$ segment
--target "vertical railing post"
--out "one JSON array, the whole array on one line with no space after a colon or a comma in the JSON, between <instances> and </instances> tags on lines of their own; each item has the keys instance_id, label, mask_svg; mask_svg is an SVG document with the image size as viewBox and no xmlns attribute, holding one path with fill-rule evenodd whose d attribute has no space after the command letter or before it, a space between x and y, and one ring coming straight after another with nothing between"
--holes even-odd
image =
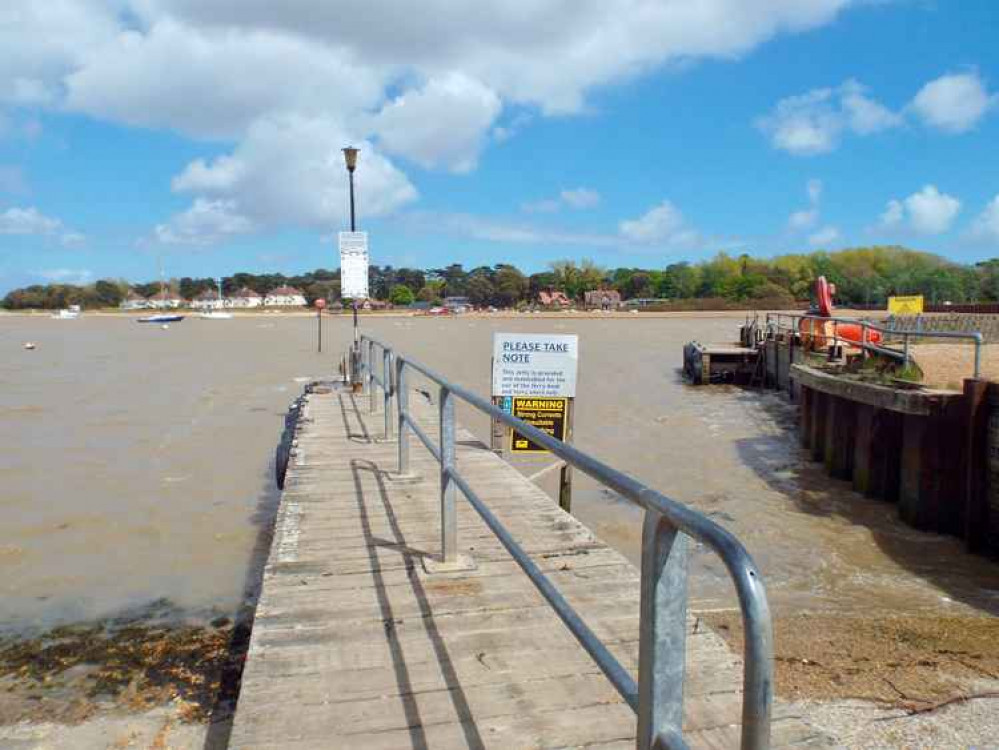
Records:
<instances>
[{"instance_id":1,"label":"vertical railing post","mask_svg":"<svg viewBox=\"0 0 999 750\"><path fill-rule=\"evenodd\" d=\"M982 335L980 332L975 332L974 337L975 350L974 355L974 372L973 376L976 380L980 378L981 361Z\"/></svg>"},{"instance_id":2,"label":"vertical railing post","mask_svg":"<svg viewBox=\"0 0 999 750\"><path fill-rule=\"evenodd\" d=\"M375 376L374 359L374 342L369 340L368 345L367 359L368 363L367 369L369 394L369 412L373 414L376 410L375 383L374 380Z\"/></svg>"},{"instance_id":3,"label":"vertical railing post","mask_svg":"<svg viewBox=\"0 0 999 750\"><path fill-rule=\"evenodd\" d=\"M687 601L687 541L685 535L656 511L646 510L642 538L639 661L638 750L651 750L658 735L677 740L682 737L683 695ZM680 746L679 742L667 742L666 747Z\"/></svg>"},{"instance_id":4,"label":"vertical railing post","mask_svg":"<svg viewBox=\"0 0 999 750\"><path fill-rule=\"evenodd\" d=\"M391 418L391 401L393 393L392 381L391 354L390 349L383 349L383 367L382 371L383 389L384 427L384 440L390 440L392 435Z\"/></svg>"},{"instance_id":5,"label":"vertical railing post","mask_svg":"<svg viewBox=\"0 0 999 750\"><path fill-rule=\"evenodd\" d=\"M398 436L398 470L400 475L405 475L409 473L409 427L405 420L408 413L408 392L406 383L405 363L403 357L396 357L396 374L395 387L398 416L397 432Z\"/></svg>"},{"instance_id":6,"label":"vertical railing post","mask_svg":"<svg viewBox=\"0 0 999 750\"><path fill-rule=\"evenodd\" d=\"M442 386L440 392L439 414L440 418L440 451L441 457L440 470L441 526L441 561L446 564L456 562L457 558L457 523L456 490L452 476L456 466L454 397L449 389Z\"/></svg>"}]
</instances>

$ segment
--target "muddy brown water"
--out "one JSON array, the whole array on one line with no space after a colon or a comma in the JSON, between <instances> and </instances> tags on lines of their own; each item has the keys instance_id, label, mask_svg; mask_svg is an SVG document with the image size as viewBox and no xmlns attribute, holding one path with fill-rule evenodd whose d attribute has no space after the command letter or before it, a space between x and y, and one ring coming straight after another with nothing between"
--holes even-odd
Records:
<instances>
[{"instance_id":1,"label":"muddy brown water","mask_svg":"<svg viewBox=\"0 0 999 750\"><path fill-rule=\"evenodd\" d=\"M0 629L23 630L113 615L157 601L175 615L198 620L234 612L244 596L250 561L275 504L272 459L286 409L308 379L330 373L350 334L346 317L325 325L325 354L317 356L314 318L261 316L222 321L186 320L165 330L121 317L86 316L76 321L0 316ZM740 537L761 567L776 614L818 611L958 615L999 611L997 566L963 552L956 539L917 532L901 524L889 504L862 498L809 462L796 443L794 408L779 397L725 387L690 387L678 377L683 342L733 340L741 317L628 318L364 318L366 329L463 384L486 394L492 332L524 331L580 334L580 365L576 419L576 445L712 518ZM578 474L573 511L598 534L637 562L641 513ZM693 557L692 606L704 611L736 606L718 558L698 549ZM459 418L484 440L489 433L486 418L460 408Z\"/></svg>"}]
</instances>

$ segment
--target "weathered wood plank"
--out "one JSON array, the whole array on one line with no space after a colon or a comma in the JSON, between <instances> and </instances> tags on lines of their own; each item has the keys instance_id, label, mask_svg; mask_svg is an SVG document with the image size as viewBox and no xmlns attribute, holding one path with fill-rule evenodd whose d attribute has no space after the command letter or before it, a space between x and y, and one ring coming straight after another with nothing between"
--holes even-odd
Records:
<instances>
[{"instance_id":1,"label":"weathered wood plank","mask_svg":"<svg viewBox=\"0 0 999 750\"><path fill-rule=\"evenodd\" d=\"M275 526L230 743L231 748L479 748L634 747L635 715L471 507L459 498L458 537L460 550L474 559L475 569L449 574L426 574L423 560L439 551L438 466L413 437L412 479L395 476L396 444L378 441L383 415L367 413L367 399L336 392L310 395L305 404ZM466 431L459 429L459 471L627 670L636 671L638 652L639 572ZM741 662L716 634L696 625L689 621L685 716L691 747L718 747L737 737L741 700ZM436 408L413 395L410 404L428 435L436 436ZM816 733L778 708L781 730L795 743Z\"/></svg>"}]
</instances>

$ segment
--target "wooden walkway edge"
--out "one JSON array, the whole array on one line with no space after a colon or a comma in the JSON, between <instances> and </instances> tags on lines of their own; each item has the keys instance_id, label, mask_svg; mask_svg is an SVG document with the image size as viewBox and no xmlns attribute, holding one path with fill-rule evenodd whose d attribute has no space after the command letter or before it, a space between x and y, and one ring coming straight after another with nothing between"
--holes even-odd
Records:
<instances>
[{"instance_id":1,"label":"wooden walkway edge","mask_svg":"<svg viewBox=\"0 0 999 750\"><path fill-rule=\"evenodd\" d=\"M421 478L404 480L395 476L397 444L379 441L383 415L367 413L368 398L338 391L306 395L301 411L295 453L289 466L259 600L229 747L244 750L367 748L496 749L581 747L622 750L634 747L635 715L466 501L459 495L458 548L476 562L473 571L427 575L422 559L439 551L438 464L412 437L411 470ZM638 654L639 574L624 557L601 542L532 483L466 431L458 429L458 469L621 662L635 673ZM738 748L742 663L717 635L701 627L688 633L685 730L691 748ZM773 723L775 746L832 747L828 739L778 705ZM414 392L409 405L426 432L437 439L437 408Z\"/></svg>"}]
</instances>

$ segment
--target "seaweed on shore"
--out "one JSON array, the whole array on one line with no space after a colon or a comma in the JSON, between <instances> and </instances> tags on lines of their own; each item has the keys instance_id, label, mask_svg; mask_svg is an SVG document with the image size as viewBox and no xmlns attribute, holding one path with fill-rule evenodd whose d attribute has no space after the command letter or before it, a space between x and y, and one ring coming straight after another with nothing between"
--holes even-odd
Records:
<instances>
[{"instance_id":1,"label":"seaweed on shore","mask_svg":"<svg viewBox=\"0 0 999 750\"><path fill-rule=\"evenodd\" d=\"M44 720L71 723L84 720L98 710L145 710L168 703L179 704L181 718L197 723L226 717L234 706L249 637L249 625L222 616L205 625L140 622L131 618L61 626L31 637L9 636L0 641L0 724L26 720Z\"/></svg>"}]
</instances>

